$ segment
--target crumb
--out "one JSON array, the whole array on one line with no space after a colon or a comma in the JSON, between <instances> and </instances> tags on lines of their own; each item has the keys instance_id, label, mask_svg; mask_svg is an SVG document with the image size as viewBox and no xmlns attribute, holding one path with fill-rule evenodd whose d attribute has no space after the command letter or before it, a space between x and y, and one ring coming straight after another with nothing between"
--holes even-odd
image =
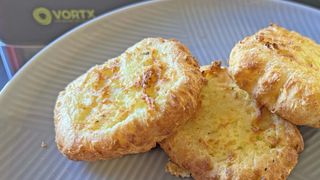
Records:
<instances>
[{"instance_id":1,"label":"crumb","mask_svg":"<svg viewBox=\"0 0 320 180\"><path fill-rule=\"evenodd\" d=\"M41 148L47 148L48 146L43 140L41 143Z\"/></svg>"},{"instance_id":2,"label":"crumb","mask_svg":"<svg viewBox=\"0 0 320 180\"><path fill-rule=\"evenodd\" d=\"M180 167L174 163L170 161L166 164L165 171L168 172L174 176L185 178L190 177L191 175L191 173L187 170L181 167Z\"/></svg>"}]
</instances>

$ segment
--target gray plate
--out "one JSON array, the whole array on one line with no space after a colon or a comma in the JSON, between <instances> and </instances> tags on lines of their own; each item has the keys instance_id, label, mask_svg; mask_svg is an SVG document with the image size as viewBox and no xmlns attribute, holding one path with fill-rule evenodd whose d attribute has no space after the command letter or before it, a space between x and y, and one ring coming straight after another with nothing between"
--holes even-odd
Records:
<instances>
[{"instance_id":1,"label":"gray plate","mask_svg":"<svg viewBox=\"0 0 320 180\"><path fill-rule=\"evenodd\" d=\"M116 56L133 44L145 37L156 36L178 39L187 45L203 66L215 59L222 59L225 65L229 53L236 42L273 22L294 30L312 38L320 42L320 14L317 10L285 2L247 0L222 1L214 0L178 0L176 1L160 1L143 3L119 10L102 16L71 31L49 45L32 59L14 78L3 90L0 97L0 163L0 179L120 179L176 179L165 173L164 167L168 157L159 149L155 149L147 153L136 155L131 155L118 159L91 163L85 162L76 162L68 160L58 152L54 142L53 109L57 94L71 81L84 72L93 65L102 63L109 58ZM319 147L320 131L315 129L301 128L305 141L305 151L301 154L298 166L294 170L289 179L320 179L320 154ZM45 141L48 145L47 150L40 147L41 141Z\"/></svg>"}]
</instances>

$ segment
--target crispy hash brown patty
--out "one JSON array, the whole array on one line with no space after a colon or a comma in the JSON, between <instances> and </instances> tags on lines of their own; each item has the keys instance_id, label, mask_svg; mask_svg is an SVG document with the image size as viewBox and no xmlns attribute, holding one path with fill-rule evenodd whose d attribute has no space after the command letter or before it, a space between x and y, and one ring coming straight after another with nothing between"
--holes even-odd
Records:
<instances>
[{"instance_id":1,"label":"crispy hash brown patty","mask_svg":"<svg viewBox=\"0 0 320 180\"><path fill-rule=\"evenodd\" d=\"M103 64L95 66L68 85L58 96L54 112L54 120L56 135L56 142L59 150L69 158L73 160L97 160L118 157L123 155L148 151L159 142L174 132L180 125L185 123L191 115L195 113L198 105L200 91L203 83L199 65L186 47L176 40L168 40L160 38L147 38L131 47L118 57L109 60Z\"/></svg>"},{"instance_id":2,"label":"crispy hash brown patty","mask_svg":"<svg viewBox=\"0 0 320 180\"><path fill-rule=\"evenodd\" d=\"M201 93L201 98L202 104L196 116L178 129L177 133L159 143L171 160L165 169L174 175L184 177L188 175L188 170L195 179L285 179L296 165L298 157L298 153L302 151L304 147L302 137L296 126L271 113L265 108L259 108L253 99L251 99L247 92L239 88L229 75L226 69L220 67L220 63L215 63L210 67L204 68L203 74L207 81Z\"/></svg>"},{"instance_id":3,"label":"crispy hash brown patty","mask_svg":"<svg viewBox=\"0 0 320 180\"><path fill-rule=\"evenodd\" d=\"M230 72L237 84L255 98L259 104L265 106L272 112L276 113L285 119L297 125L304 125L319 128L320 126L320 46L310 39L295 32L289 31L276 25L270 25L270 26L239 42L233 49L231 53L229 62L230 66Z\"/></svg>"}]
</instances>

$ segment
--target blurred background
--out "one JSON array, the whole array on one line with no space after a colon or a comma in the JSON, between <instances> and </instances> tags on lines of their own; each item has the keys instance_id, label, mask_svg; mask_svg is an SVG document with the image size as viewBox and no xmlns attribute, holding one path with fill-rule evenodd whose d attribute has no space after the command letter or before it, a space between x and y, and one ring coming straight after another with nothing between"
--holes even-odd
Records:
<instances>
[{"instance_id":1,"label":"blurred background","mask_svg":"<svg viewBox=\"0 0 320 180\"><path fill-rule=\"evenodd\" d=\"M65 32L84 22L107 12L135 3L141 2L143 0L111 0L107 1L101 0L90 1L84 0L70 0L66 1L58 0L52 1L32 0L28 0L28 3L21 3L21 0L1 0L0 3L0 90L29 59L46 45ZM294 0L293 2L302 4L320 9L320 0Z\"/></svg>"}]
</instances>

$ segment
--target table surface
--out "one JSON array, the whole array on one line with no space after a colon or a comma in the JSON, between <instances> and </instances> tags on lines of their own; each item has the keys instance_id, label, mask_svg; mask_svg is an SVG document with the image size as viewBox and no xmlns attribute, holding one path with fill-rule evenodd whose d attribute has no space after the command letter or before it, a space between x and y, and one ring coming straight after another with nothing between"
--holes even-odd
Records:
<instances>
[{"instance_id":1,"label":"table surface","mask_svg":"<svg viewBox=\"0 0 320 180\"><path fill-rule=\"evenodd\" d=\"M2 60L0 58L0 91L8 81L8 80L5 69L4 68ZM293 0L293 1L303 4L318 8L320 8L320 0Z\"/></svg>"}]
</instances>

